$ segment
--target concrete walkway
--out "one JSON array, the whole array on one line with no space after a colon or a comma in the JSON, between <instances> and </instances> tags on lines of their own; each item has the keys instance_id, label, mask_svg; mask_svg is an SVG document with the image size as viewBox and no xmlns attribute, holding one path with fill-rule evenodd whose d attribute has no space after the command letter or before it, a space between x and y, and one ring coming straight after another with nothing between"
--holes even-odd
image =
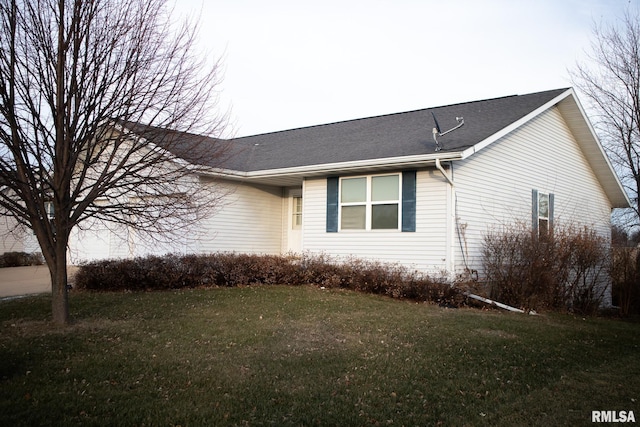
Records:
<instances>
[{"instance_id":1,"label":"concrete walkway","mask_svg":"<svg viewBox=\"0 0 640 427\"><path fill-rule=\"evenodd\" d=\"M51 283L49 271L45 264L40 266L13 267L5 268L0 268L0 298L42 293L51 293ZM75 271L75 267L69 266L69 273L70 277Z\"/></svg>"}]
</instances>

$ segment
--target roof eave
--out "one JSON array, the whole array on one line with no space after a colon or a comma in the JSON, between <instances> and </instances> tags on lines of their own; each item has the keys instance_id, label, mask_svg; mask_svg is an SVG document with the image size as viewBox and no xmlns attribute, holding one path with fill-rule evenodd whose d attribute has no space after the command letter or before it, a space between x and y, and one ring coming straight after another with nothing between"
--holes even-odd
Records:
<instances>
[{"instance_id":1,"label":"roof eave","mask_svg":"<svg viewBox=\"0 0 640 427\"><path fill-rule=\"evenodd\" d=\"M488 146L504 137L554 106L560 105L562 101L567 101L570 99L580 112L582 124L588 136L589 141L594 148L593 152L590 157L587 155L589 163L596 174L608 198L612 208L629 208L631 203L601 144L578 99L573 88L569 88L557 96L525 116L462 152L462 159L465 159L480 151ZM584 150L585 146L580 148Z\"/></svg>"},{"instance_id":2,"label":"roof eave","mask_svg":"<svg viewBox=\"0 0 640 427\"><path fill-rule=\"evenodd\" d=\"M574 91L571 88L571 101L567 98L565 102L559 102L558 107L561 113L574 134L578 132L577 128L585 132L585 138L591 147L581 147L589 163L596 174L608 197L613 208L630 208L632 204L606 152ZM576 124L571 118L566 108L566 105L574 106L579 111L581 120Z\"/></svg>"},{"instance_id":3,"label":"roof eave","mask_svg":"<svg viewBox=\"0 0 640 427\"><path fill-rule=\"evenodd\" d=\"M304 179L326 176L364 173L376 171L397 170L426 167L433 164L438 160L443 161L453 161L462 159L462 152L447 152L443 153L437 153L376 159L332 163L255 171L241 171L215 168L211 169L209 175L220 178L271 185L286 186L293 186L300 185Z\"/></svg>"},{"instance_id":4,"label":"roof eave","mask_svg":"<svg viewBox=\"0 0 640 427\"><path fill-rule=\"evenodd\" d=\"M562 100L571 95L574 94L573 89L568 89L559 95L539 107L523 117L481 141L463 151L463 159L464 159L480 151L523 125L558 103Z\"/></svg>"}]
</instances>

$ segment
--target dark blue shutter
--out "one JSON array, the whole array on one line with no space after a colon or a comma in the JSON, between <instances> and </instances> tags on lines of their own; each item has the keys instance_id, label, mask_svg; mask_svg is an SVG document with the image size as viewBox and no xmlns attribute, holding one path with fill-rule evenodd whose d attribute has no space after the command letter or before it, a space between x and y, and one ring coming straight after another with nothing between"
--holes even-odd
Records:
<instances>
[{"instance_id":1,"label":"dark blue shutter","mask_svg":"<svg viewBox=\"0 0 640 427\"><path fill-rule=\"evenodd\" d=\"M327 195L326 218L326 232L338 232L338 207L339 177L328 177L327 180Z\"/></svg>"},{"instance_id":2,"label":"dark blue shutter","mask_svg":"<svg viewBox=\"0 0 640 427\"><path fill-rule=\"evenodd\" d=\"M416 226L416 171L405 171L402 175L402 232L415 232Z\"/></svg>"},{"instance_id":3,"label":"dark blue shutter","mask_svg":"<svg viewBox=\"0 0 640 427\"><path fill-rule=\"evenodd\" d=\"M538 210L538 190L534 189L532 191L532 230L535 236L539 235L538 234L539 223Z\"/></svg>"},{"instance_id":4,"label":"dark blue shutter","mask_svg":"<svg viewBox=\"0 0 640 427\"><path fill-rule=\"evenodd\" d=\"M549 230L551 231L553 230L554 212L554 194L550 192L549 197L549 208L548 206L549 211L548 216L549 214Z\"/></svg>"}]
</instances>

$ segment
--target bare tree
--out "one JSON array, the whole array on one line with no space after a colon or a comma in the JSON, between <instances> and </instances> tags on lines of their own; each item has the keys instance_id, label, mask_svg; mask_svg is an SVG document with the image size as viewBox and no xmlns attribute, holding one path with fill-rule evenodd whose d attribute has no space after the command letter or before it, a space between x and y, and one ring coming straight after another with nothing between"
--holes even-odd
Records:
<instances>
[{"instance_id":1,"label":"bare tree","mask_svg":"<svg viewBox=\"0 0 640 427\"><path fill-rule=\"evenodd\" d=\"M69 319L67 284L67 249L72 229L97 220L114 222L150 232L158 233L190 224L208 214L215 201L198 182L199 173L216 166L223 156L223 144L214 137L220 134L225 117L210 117L215 108L219 66L195 55L195 27L187 22L178 27L171 23L167 0L0 0L0 187L0 206L5 213L35 234L51 274L53 322L64 325ZM53 219L47 216L53 206Z\"/></svg>"},{"instance_id":2,"label":"bare tree","mask_svg":"<svg viewBox=\"0 0 640 427\"><path fill-rule=\"evenodd\" d=\"M621 180L632 201L632 213L626 216L626 226L636 226L640 225L640 80L640 16L628 9L620 22L616 25L605 26L601 25L594 25L592 44L587 62L578 64L571 74L574 85L585 95L594 115L594 125L605 148L621 176Z\"/></svg>"}]
</instances>

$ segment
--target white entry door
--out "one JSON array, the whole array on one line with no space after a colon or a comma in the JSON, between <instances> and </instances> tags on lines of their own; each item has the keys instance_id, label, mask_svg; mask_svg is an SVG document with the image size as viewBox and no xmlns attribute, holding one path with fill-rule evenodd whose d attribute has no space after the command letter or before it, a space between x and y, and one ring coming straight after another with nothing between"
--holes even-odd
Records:
<instances>
[{"instance_id":1,"label":"white entry door","mask_svg":"<svg viewBox=\"0 0 640 427\"><path fill-rule=\"evenodd\" d=\"M302 210L303 206L302 193L300 189L289 190L288 199L289 210L288 219L288 252L302 252L302 229L303 221Z\"/></svg>"}]
</instances>

